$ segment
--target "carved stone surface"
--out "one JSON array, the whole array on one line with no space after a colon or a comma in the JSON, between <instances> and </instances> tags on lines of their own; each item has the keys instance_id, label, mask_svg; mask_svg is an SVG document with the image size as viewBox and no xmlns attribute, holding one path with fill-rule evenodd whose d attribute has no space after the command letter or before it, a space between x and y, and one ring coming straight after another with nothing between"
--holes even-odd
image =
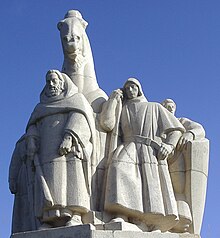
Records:
<instances>
[{"instance_id":1,"label":"carved stone surface","mask_svg":"<svg viewBox=\"0 0 220 238\"><path fill-rule=\"evenodd\" d=\"M60 36L63 48L64 60L63 64L62 71L70 77L74 84L78 87L78 91L84 95L93 109L95 121L97 137L96 138L96 161L93 161L92 166L92 173L94 184L93 182L94 189L93 194L94 206L96 206L96 210L99 209L101 202L99 200L101 196L102 183L103 171L104 167L102 161L104 158L105 152L105 148L106 134L100 127L99 118L99 114L102 108L102 105L108 98L106 94L99 86L96 79L96 75L94 67L94 62L91 48L90 44L89 39L86 33L86 28L88 24L83 18L80 12L76 10L69 10L66 14L63 20L60 21L57 25L60 32Z\"/></svg>"},{"instance_id":2,"label":"carved stone surface","mask_svg":"<svg viewBox=\"0 0 220 238\"><path fill-rule=\"evenodd\" d=\"M136 79L130 78L126 82L123 88L123 92L119 90L114 91L103 107L102 126L111 132L113 138L110 144L112 148L111 143L117 145L109 159L109 165L107 175L105 201L105 210L116 215L116 222L119 220L129 221L135 224L141 222L146 224L149 231L160 230L164 232L170 230L177 223L178 219L176 201L174 195L167 163L167 159L169 155L175 147L184 129L178 120L170 113L157 103L148 102L144 96L140 84ZM162 141L162 134L166 134L166 140Z\"/></svg>"},{"instance_id":3,"label":"carved stone surface","mask_svg":"<svg viewBox=\"0 0 220 238\"><path fill-rule=\"evenodd\" d=\"M36 223L32 229L50 227L54 227L64 225L82 224L81 216L92 209L91 194L91 164L95 155L95 141L96 135L95 128L95 124L91 107L83 95L79 93L77 88L71 81L68 76L56 70L52 70L47 73L46 80L46 85L41 94L40 103L35 107L28 124L25 137L26 141L26 161L31 161L34 169L34 182L32 191L29 190L28 199L30 210L34 208L34 216L42 223L39 228Z\"/></svg>"},{"instance_id":4,"label":"carved stone surface","mask_svg":"<svg viewBox=\"0 0 220 238\"><path fill-rule=\"evenodd\" d=\"M201 230L202 222L203 215L205 206L206 192L208 172L209 154L209 142L207 139L195 140L188 143L187 150L186 154L188 158L193 158L187 161L186 166L186 197L189 202L192 213L192 223L189 230L192 233L199 234Z\"/></svg>"},{"instance_id":5,"label":"carved stone surface","mask_svg":"<svg viewBox=\"0 0 220 238\"><path fill-rule=\"evenodd\" d=\"M32 169L32 164L31 160L27 160L26 147L26 140L24 134L18 141L12 156L9 172L9 186L12 193L15 194L13 213L12 224L12 232L19 232L23 231L32 230L36 228L36 224L37 220L36 220L34 215L33 208L29 204L30 201L33 201L33 193L34 173Z\"/></svg>"},{"instance_id":6,"label":"carved stone surface","mask_svg":"<svg viewBox=\"0 0 220 238\"><path fill-rule=\"evenodd\" d=\"M193 233L199 234L201 229L203 215L205 203L207 179L208 173L209 151L209 141L205 137L205 131L202 125L187 118L178 118L182 125L184 126L185 130L178 143L177 148L173 157L170 161L169 166L174 190L177 202L180 221L174 229L178 231L184 231L184 229ZM167 99L162 102L162 104L166 109L173 114L175 114L176 108L175 102L171 99Z\"/></svg>"},{"instance_id":7,"label":"carved stone surface","mask_svg":"<svg viewBox=\"0 0 220 238\"><path fill-rule=\"evenodd\" d=\"M11 191L15 196L12 226L12 238L32 238L39 237L68 238L72 237L117 238L143 237L150 238L199 238L204 209L208 171L209 149L209 142L205 137L204 128L198 123L186 118L175 118L176 105L172 99L166 99L162 104L148 101L145 96L139 81L134 78L129 78L122 88L113 91L109 99L103 90L99 88L96 78L91 47L85 30L88 24L83 18L80 12L75 10L69 10L64 19L58 23L64 56L62 72L58 70L49 70L46 75L46 84L40 96L40 101L33 110L24 135L17 142L11 161L9 172L9 186Z\"/></svg>"},{"instance_id":8,"label":"carved stone surface","mask_svg":"<svg viewBox=\"0 0 220 238\"><path fill-rule=\"evenodd\" d=\"M63 49L64 57L64 61L62 71L68 75L72 80L78 88L79 92L83 93L89 102L92 106L95 112L100 112L100 107L103 102L108 98L104 91L99 88L96 78L92 53L90 43L87 35L85 31L88 24L82 17L81 13L76 10L69 10L65 16L64 20L60 21L57 26L59 30Z\"/></svg>"},{"instance_id":9,"label":"carved stone surface","mask_svg":"<svg viewBox=\"0 0 220 238\"><path fill-rule=\"evenodd\" d=\"M91 225L82 225L80 226L71 227L65 228L54 228L49 230L41 231L24 232L12 235L11 238L65 238L135 238L188 238L200 238L200 236L199 235L187 234L182 234L162 233L164 234L158 233L147 232L133 231L95 231Z\"/></svg>"}]
</instances>

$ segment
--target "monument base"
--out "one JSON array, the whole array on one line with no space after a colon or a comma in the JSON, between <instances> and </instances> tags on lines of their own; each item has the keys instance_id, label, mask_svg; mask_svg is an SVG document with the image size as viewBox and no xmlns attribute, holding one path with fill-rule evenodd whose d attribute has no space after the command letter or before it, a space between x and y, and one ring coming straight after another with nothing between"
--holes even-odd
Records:
<instances>
[{"instance_id":1,"label":"monument base","mask_svg":"<svg viewBox=\"0 0 220 238\"><path fill-rule=\"evenodd\" d=\"M95 226L88 224L84 225L83 225L68 227L54 228L46 230L41 230L26 232L16 233L11 235L11 238L135 238L189 238L202 238L198 235L192 234L162 233L152 232L130 231L123 231L117 230L113 231L107 230L108 231L100 230L95 230Z\"/></svg>"}]
</instances>

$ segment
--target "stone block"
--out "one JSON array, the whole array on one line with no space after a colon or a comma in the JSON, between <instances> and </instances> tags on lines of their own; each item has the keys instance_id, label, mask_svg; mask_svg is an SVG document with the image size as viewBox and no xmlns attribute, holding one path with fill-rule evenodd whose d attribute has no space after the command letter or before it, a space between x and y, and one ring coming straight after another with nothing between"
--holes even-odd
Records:
<instances>
[{"instance_id":1,"label":"stone block","mask_svg":"<svg viewBox=\"0 0 220 238\"><path fill-rule=\"evenodd\" d=\"M125 222L111 222L104 225L104 227L105 230L110 230L114 231L118 230L125 231L140 231L142 230L135 225L131 223Z\"/></svg>"},{"instance_id":2,"label":"stone block","mask_svg":"<svg viewBox=\"0 0 220 238\"><path fill-rule=\"evenodd\" d=\"M92 237L91 234L92 230L94 230L95 229L93 225L87 224L85 225L73 226L69 227L53 228L45 230L41 230L26 232L16 233L11 235L11 238L79 238L87 238Z\"/></svg>"},{"instance_id":3,"label":"stone block","mask_svg":"<svg viewBox=\"0 0 220 238\"><path fill-rule=\"evenodd\" d=\"M199 235L189 234L165 233L150 232L134 231L122 231L116 230L118 231L108 230L107 231L101 230L94 230L95 228L94 226L90 224L85 224L87 225L83 225L68 227L53 228L46 230L35 231L16 233L11 235L11 238L135 238L189 238L201 238Z\"/></svg>"}]
</instances>

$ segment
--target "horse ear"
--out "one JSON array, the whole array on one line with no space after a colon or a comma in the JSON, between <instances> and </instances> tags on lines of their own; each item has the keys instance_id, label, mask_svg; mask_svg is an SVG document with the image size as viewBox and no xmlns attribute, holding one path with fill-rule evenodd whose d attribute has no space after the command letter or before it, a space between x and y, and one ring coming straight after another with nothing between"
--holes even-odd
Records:
<instances>
[{"instance_id":1,"label":"horse ear","mask_svg":"<svg viewBox=\"0 0 220 238\"><path fill-rule=\"evenodd\" d=\"M57 25L58 30L60 31L63 25L63 21L60 21Z\"/></svg>"},{"instance_id":2,"label":"horse ear","mask_svg":"<svg viewBox=\"0 0 220 238\"><path fill-rule=\"evenodd\" d=\"M88 24L88 22L87 22L83 19L79 19L84 29L86 29L86 28Z\"/></svg>"}]
</instances>

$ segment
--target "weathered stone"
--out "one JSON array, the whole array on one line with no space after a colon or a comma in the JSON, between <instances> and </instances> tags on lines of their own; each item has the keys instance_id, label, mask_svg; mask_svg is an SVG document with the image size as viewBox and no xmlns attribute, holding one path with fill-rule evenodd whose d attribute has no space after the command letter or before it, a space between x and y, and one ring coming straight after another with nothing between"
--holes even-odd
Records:
<instances>
[{"instance_id":1,"label":"weathered stone","mask_svg":"<svg viewBox=\"0 0 220 238\"><path fill-rule=\"evenodd\" d=\"M207 179L208 173L209 151L209 141L205 137L205 131L202 125L187 118L178 118L182 125L184 126L185 130L179 141L174 156L170 160L169 167L175 195L177 202L180 221L173 230L182 231L186 230L192 233L199 234L201 229L203 215L205 203ZM175 114L176 108L175 102L171 99L167 99L162 102L162 105L166 108L173 114Z\"/></svg>"},{"instance_id":2,"label":"weathered stone","mask_svg":"<svg viewBox=\"0 0 220 238\"><path fill-rule=\"evenodd\" d=\"M82 225L71 227L53 228L48 230L34 231L17 233L12 235L11 238L73 238L77 237L82 238L93 237L91 236L92 230L96 229L92 225L88 224L89 225Z\"/></svg>"},{"instance_id":3,"label":"weathered stone","mask_svg":"<svg viewBox=\"0 0 220 238\"><path fill-rule=\"evenodd\" d=\"M135 238L188 238L200 238L200 235L188 234L161 233L151 232L129 231L104 231L94 230L94 228L92 225L88 224L89 225L81 225L73 227L51 228L53 229L39 231L23 232L15 234L12 235L11 238Z\"/></svg>"},{"instance_id":4,"label":"weathered stone","mask_svg":"<svg viewBox=\"0 0 220 238\"><path fill-rule=\"evenodd\" d=\"M70 10L58 24L64 55L63 71L49 70L46 76L46 85L41 94L39 103L35 108L28 123L25 133L17 143L11 161L9 175L9 185L11 192L15 195L14 212L12 226L13 238L34 238L38 237L69 238L77 237L90 238L199 238L201 227L205 201L208 170L209 150L209 142L205 137L205 131L200 124L186 118L178 118L174 116L176 106L173 100L167 99L161 104L147 101L142 90L140 82L133 78L128 79L123 88L114 90L107 102L107 96L103 90L99 88L96 78L91 47L85 30L88 24L78 10Z\"/></svg>"},{"instance_id":5,"label":"weathered stone","mask_svg":"<svg viewBox=\"0 0 220 238\"><path fill-rule=\"evenodd\" d=\"M104 229L106 230L110 230L117 231L115 230L128 231L140 231L142 230L135 225L131 223L125 222L108 222L110 223L106 223L104 226Z\"/></svg>"},{"instance_id":6,"label":"weathered stone","mask_svg":"<svg viewBox=\"0 0 220 238\"><path fill-rule=\"evenodd\" d=\"M119 89L114 91L107 102L103 105L103 113L101 116L101 121L103 128L107 130L111 136L110 147L112 150L109 155L105 200L105 210L113 214L117 217L135 223L135 220L139 220L148 225L150 231L156 230L167 231L174 227L178 220L177 207L167 163L167 159L175 147L184 129L180 122L170 113L158 103L148 102L144 95L138 80L131 78L124 84L123 91ZM166 139L161 138L164 133L166 135Z\"/></svg>"},{"instance_id":7,"label":"weathered stone","mask_svg":"<svg viewBox=\"0 0 220 238\"><path fill-rule=\"evenodd\" d=\"M92 53L90 43L87 35L85 30L88 24L82 17L81 13L76 10L69 10L66 15L64 19L59 22L57 26L60 32L60 36L62 44L64 56L64 61L62 71L67 74L78 88L79 92L83 93L93 108L94 112L100 112L101 108L101 104L108 98L105 92L99 88L96 78Z\"/></svg>"},{"instance_id":8,"label":"weathered stone","mask_svg":"<svg viewBox=\"0 0 220 238\"><path fill-rule=\"evenodd\" d=\"M96 155L95 150L95 144L96 132L92 109L88 102L83 95L79 93L77 88L68 76L56 70L52 70L47 72L46 81L46 85L41 94L40 102L35 108L28 123L25 138L26 142L25 157L25 162L31 161L35 169L34 184L34 189L28 191L27 202L30 210L34 209L34 215L41 224L37 225L30 230L52 227L58 227L64 225L73 225L82 224L81 216L92 209L91 192L92 187L91 172L91 164ZM16 233L19 230L12 230ZM24 184L19 185L24 187ZM19 220L19 213L17 217ZM24 231L30 229L20 230Z\"/></svg>"},{"instance_id":9,"label":"weathered stone","mask_svg":"<svg viewBox=\"0 0 220 238\"><path fill-rule=\"evenodd\" d=\"M102 109L102 105L108 98L106 94L99 86L96 77L94 66L94 62L91 48L89 39L86 33L86 29L88 24L83 18L80 12L76 10L69 10L66 14L63 20L60 21L57 26L60 32L60 36L62 44L63 50L64 60L63 64L62 71L69 76L78 89L78 91L84 95L93 109L95 121L97 135L96 142L96 160L91 164L92 168L93 186L93 197L92 195L93 203L93 210L99 210L103 207L103 203L101 199L101 195L103 186L104 169L105 153L105 148L106 134L100 126L99 119L99 114Z\"/></svg>"}]
</instances>

